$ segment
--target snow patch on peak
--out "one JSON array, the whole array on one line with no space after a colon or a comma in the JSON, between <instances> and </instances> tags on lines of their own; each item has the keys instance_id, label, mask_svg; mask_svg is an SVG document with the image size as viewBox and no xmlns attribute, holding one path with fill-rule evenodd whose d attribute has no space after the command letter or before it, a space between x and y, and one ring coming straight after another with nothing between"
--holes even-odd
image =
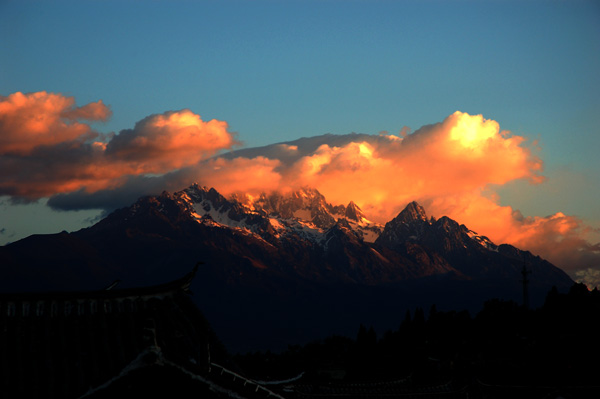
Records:
<instances>
[{"instance_id":1,"label":"snow patch on peak","mask_svg":"<svg viewBox=\"0 0 600 399\"><path fill-rule=\"evenodd\" d=\"M270 223L273 228L277 231L284 230L286 226L278 219L276 218L270 217L269 220Z\"/></svg>"},{"instance_id":2,"label":"snow patch on peak","mask_svg":"<svg viewBox=\"0 0 600 399\"><path fill-rule=\"evenodd\" d=\"M478 235L475 231L471 230L467 230L467 234L471 239L485 248L492 251L497 252L498 252L498 246L494 244L491 240L485 236Z\"/></svg>"},{"instance_id":3,"label":"snow patch on peak","mask_svg":"<svg viewBox=\"0 0 600 399\"><path fill-rule=\"evenodd\" d=\"M340 223L345 223L361 239L367 242L374 242L383 230L382 226L367 219L360 208L353 201L346 206L329 204L321 193L314 188L304 187L295 191L284 193L278 192L262 193L258 196L237 192L225 198L213 188L202 187L195 184L173 195L186 208L192 218L202 224L210 223L234 229L242 229L269 239L304 239L319 245L329 229Z\"/></svg>"}]
</instances>

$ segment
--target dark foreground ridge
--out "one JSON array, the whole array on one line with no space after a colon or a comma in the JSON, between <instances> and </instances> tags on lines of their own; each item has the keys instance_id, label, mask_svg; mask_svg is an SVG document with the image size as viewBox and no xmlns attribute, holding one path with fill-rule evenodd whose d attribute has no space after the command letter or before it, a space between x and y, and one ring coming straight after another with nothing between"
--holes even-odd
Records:
<instances>
[{"instance_id":1,"label":"dark foreground ridge","mask_svg":"<svg viewBox=\"0 0 600 399\"><path fill-rule=\"evenodd\" d=\"M422 309L407 313L399 328L378 339L374 329L361 325L355 340L339 335L302 346L291 346L280 354L255 352L233 356L228 354L202 314L190 299L189 288L198 270L198 264L192 272L177 280L156 286L120 289L111 284L105 290L8 294L0 294L0 391L10 398L85 398L92 399L122 397L166 398L344 398L578 398L597 397L600 393L598 381L600 350L596 342L600 321L600 292L576 283L566 295L551 289L542 308L530 310L511 301L490 300L474 319L465 311L438 311L433 305L427 319ZM233 332L242 338L253 325Z\"/></svg>"},{"instance_id":2,"label":"dark foreground ridge","mask_svg":"<svg viewBox=\"0 0 600 399\"><path fill-rule=\"evenodd\" d=\"M288 375L301 375L300 379L287 384L287 390L298 398L506 398L585 398L600 397L600 347L596 344L597 332L600 328L600 292L596 290L590 292L584 284L574 284L567 294L560 294L554 289L549 292L544 305L533 311L511 301L489 300L474 318L465 311L441 312L432 307L427 318L422 308L407 314L398 329L388 331L378 339L375 330L361 325L355 339L341 336L333 336L301 346L292 346L280 354L256 352L235 356L236 362L253 377L281 379Z\"/></svg>"}]
</instances>

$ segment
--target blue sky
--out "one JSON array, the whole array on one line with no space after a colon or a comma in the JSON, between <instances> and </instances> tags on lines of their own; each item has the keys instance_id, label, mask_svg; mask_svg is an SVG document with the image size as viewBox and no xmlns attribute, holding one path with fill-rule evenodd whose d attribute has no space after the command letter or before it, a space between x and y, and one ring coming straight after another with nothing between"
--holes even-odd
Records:
<instances>
[{"instance_id":1,"label":"blue sky","mask_svg":"<svg viewBox=\"0 0 600 399\"><path fill-rule=\"evenodd\" d=\"M187 108L207 119L225 120L247 148L323 134L398 132L406 125L413 130L441 121L456 110L498 121L500 127L539 142L539 155L544 162L547 182L536 186L519 180L499 188L500 202L521 210L526 215L547 215L559 211L582 218L591 226L600 228L600 156L600 3L591 1L71 1L0 1L0 95L44 91L73 96L80 106L101 99L114 113L108 122L93 124L98 131L118 133L149 115ZM33 234L80 228L99 212L52 212L42 204L14 206L6 196L0 206L0 244Z\"/></svg>"}]
</instances>

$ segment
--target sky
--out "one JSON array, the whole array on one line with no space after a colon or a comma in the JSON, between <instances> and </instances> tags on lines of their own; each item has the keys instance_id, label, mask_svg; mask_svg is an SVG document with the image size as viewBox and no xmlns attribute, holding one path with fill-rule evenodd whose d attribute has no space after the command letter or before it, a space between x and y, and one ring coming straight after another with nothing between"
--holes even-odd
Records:
<instances>
[{"instance_id":1,"label":"sky","mask_svg":"<svg viewBox=\"0 0 600 399\"><path fill-rule=\"evenodd\" d=\"M287 190L304 184L316 187L333 203L355 202L377 221L386 222L413 199L418 200L433 217L447 215L499 243L507 242L543 256L590 286L600 285L600 32L600 3L592 1L154 1L0 1L0 246L33 234L78 230L97 221L106 212L131 203L137 196L181 189L196 181L228 194L238 191Z\"/></svg>"}]
</instances>

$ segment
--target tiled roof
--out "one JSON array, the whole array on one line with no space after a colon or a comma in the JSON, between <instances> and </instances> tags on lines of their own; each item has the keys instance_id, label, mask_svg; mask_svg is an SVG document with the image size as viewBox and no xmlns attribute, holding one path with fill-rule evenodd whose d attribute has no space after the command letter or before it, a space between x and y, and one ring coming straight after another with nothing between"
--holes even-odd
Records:
<instances>
[{"instance_id":1,"label":"tiled roof","mask_svg":"<svg viewBox=\"0 0 600 399\"><path fill-rule=\"evenodd\" d=\"M121 374L125 368L149 348L158 348L164 358L198 374L207 373L208 367L209 325L191 301L186 291L195 274L197 266L193 271L181 279L162 285L151 287L80 292L0 294L0 392L10 392L13 398L77 398Z\"/></svg>"}]
</instances>

